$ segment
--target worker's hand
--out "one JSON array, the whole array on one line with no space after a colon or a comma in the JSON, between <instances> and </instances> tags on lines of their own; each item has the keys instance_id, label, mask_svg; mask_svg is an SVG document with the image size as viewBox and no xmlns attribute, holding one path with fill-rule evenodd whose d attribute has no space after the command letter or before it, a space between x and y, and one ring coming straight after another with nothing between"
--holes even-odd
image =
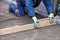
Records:
<instances>
[{"instance_id":1,"label":"worker's hand","mask_svg":"<svg viewBox=\"0 0 60 40\"><path fill-rule=\"evenodd\" d=\"M16 6L18 6L18 3L16 1Z\"/></svg>"},{"instance_id":2,"label":"worker's hand","mask_svg":"<svg viewBox=\"0 0 60 40\"><path fill-rule=\"evenodd\" d=\"M15 4L17 8L18 4L18 3L16 2Z\"/></svg>"},{"instance_id":3,"label":"worker's hand","mask_svg":"<svg viewBox=\"0 0 60 40\"><path fill-rule=\"evenodd\" d=\"M15 15L18 17L20 17L19 10L16 10Z\"/></svg>"},{"instance_id":4,"label":"worker's hand","mask_svg":"<svg viewBox=\"0 0 60 40\"><path fill-rule=\"evenodd\" d=\"M14 3L17 8L18 4L18 3L14 1L12 1L13 5Z\"/></svg>"}]
</instances>

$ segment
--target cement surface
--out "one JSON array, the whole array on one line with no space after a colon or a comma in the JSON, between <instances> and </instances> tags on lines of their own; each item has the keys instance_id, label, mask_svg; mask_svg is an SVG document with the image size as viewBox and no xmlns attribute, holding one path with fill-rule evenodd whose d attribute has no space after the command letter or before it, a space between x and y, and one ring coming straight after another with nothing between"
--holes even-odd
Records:
<instances>
[{"instance_id":1,"label":"cement surface","mask_svg":"<svg viewBox=\"0 0 60 40\"><path fill-rule=\"evenodd\" d=\"M16 33L3 36L0 36L0 40L60 40L60 25L54 25L50 26L38 29L30 30L22 32L20 32ZM24 16L24 17L18 19L14 19L2 21L0 21L0 28L3 28L15 25L22 25L29 24L33 22L28 16ZM0 20L2 20L7 18L11 19L9 18L15 18L17 17L12 14L10 13L6 13L5 14L6 10L8 10L8 5L7 5L2 2L0 2ZM42 9L44 8L40 9L39 8L38 6L39 11L40 10L42 10L46 12L46 10ZM40 16L39 18L41 18Z\"/></svg>"},{"instance_id":2,"label":"cement surface","mask_svg":"<svg viewBox=\"0 0 60 40\"><path fill-rule=\"evenodd\" d=\"M31 30L27 31L21 32L16 33L3 36L0 36L0 40L60 40L60 25L54 25L50 26L43 28Z\"/></svg>"}]
</instances>

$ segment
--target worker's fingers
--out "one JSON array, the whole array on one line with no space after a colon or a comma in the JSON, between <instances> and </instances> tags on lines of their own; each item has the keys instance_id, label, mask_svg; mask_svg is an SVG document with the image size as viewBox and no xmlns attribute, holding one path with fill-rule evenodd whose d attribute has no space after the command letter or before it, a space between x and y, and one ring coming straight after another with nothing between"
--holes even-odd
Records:
<instances>
[{"instance_id":1,"label":"worker's fingers","mask_svg":"<svg viewBox=\"0 0 60 40\"><path fill-rule=\"evenodd\" d=\"M18 6L18 5L17 1L15 5Z\"/></svg>"}]
</instances>

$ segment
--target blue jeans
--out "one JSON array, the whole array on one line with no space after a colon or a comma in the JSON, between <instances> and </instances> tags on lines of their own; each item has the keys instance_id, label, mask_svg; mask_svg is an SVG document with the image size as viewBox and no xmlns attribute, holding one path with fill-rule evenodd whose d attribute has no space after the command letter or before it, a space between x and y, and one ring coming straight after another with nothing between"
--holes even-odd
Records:
<instances>
[{"instance_id":1,"label":"blue jeans","mask_svg":"<svg viewBox=\"0 0 60 40\"><path fill-rule=\"evenodd\" d=\"M46 7L48 14L53 13L54 13L54 6L52 2L54 1L51 0L42 0Z\"/></svg>"},{"instance_id":2,"label":"blue jeans","mask_svg":"<svg viewBox=\"0 0 60 40\"><path fill-rule=\"evenodd\" d=\"M36 15L35 14L34 8L33 5L34 7L33 0L16 0L16 1L18 4L18 6L17 6L20 12L20 13L24 14L25 13L23 5L24 6L25 6L28 12L28 15L32 17Z\"/></svg>"},{"instance_id":3,"label":"blue jeans","mask_svg":"<svg viewBox=\"0 0 60 40\"><path fill-rule=\"evenodd\" d=\"M22 5L22 4L26 6L26 8L28 11L30 16L35 16L34 8L33 5L34 5L32 1L34 0L24 0L26 1L22 0L17 0L17 1L19 4L21 8L22 9L23 9L21 5ZM54 13L54 6L52 2L54 2L52 0L40 0L40 2L43 1L44 5L45 4L48 14L53 13Z\"/></svg>"},{"instance_id":4,"label":"blue jeans","mask_svg":"<svg viewBox=\"0 0 60 40\"><path fill-rule=\"evenodd\" d=\"M19 9L19 12L20 16L24 16L25 15L25 11L23 6L25 6L28 12L29 16L35 16L35 13L33 5L34 6L33 0L16 0L16 1L18 4L17 8L15 8L15 5L13 4L11 4L12 7L11 8L13 9L14 13L16 9ZM43 1L44 5L45 4L48 14L53 13L54 13L54 7L52 1L53 0L39 0L41 1L39 2ZM37 2L37 4L38 4L38 3ZM13 6L14 6L14 7L13 8Z\"/></svg>"},{"instance_id":5,"label":"blue jeans","mask_svg":"<svg viewBox=\"0 0 60 40\"><path fill-rule=\"evenodd\" d=\"M9 5L10 12L11 11L15 14L17 13L15 13L18 8L17 6L16 8L16 5L12 3ZM26 15L22 12L23 11L19 11L19 15L22 16ZM20 10L20 8L18 9Z\"/></svg>"}]
</instances>

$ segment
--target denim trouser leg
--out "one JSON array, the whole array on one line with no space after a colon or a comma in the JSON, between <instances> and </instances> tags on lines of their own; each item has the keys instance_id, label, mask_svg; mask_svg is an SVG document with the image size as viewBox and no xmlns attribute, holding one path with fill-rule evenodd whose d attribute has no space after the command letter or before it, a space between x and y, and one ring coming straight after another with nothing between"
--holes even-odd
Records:
<instances>
[{"instance_id":1,"label":"denim trouser leg","mask_svg":"<svg viewBox=\"0 0 60 40\"><path fill-rule=\"evenodd\" d=\"M43 2L45 5L48 12L49 13L54 13L54 7L52 1L53 0L43 0Z\"/></svg>"},{"instance_id":2,"label":"denim trouser leg","mask_svg":"<svg viewBox=\"0 0 60 40\"><path fill-rule=\"evenodd\" d=\"M35 17L35 13L33 5L34 5L32 0L25 0L26 10L27 8L29 16L33 17L34 15Z\"/></svg>"}]
</instances>

